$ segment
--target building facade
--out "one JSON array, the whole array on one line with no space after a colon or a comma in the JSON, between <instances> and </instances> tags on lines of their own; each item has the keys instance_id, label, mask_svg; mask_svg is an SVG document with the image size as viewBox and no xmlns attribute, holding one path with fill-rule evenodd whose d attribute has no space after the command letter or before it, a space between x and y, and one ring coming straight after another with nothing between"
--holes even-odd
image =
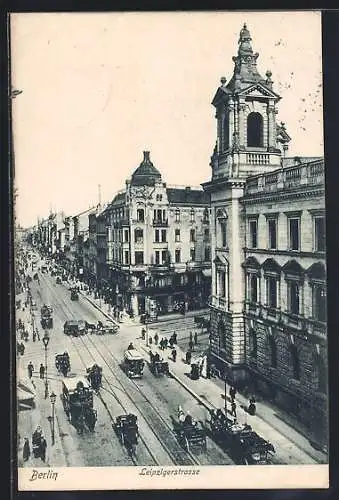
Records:
<instances>
[{"instance_id":1,"label":"building facade","mask_svg":"<svg viewBox=\"0 0 339 500\"><path fill-rule=\"evenodd\" d=\"M201 188L181 187L169 187L162 180L160 173L151 162L149 152L144 152L143 160L132 176L131 180L126 181L126 189L118 193L106 210L107 238L107 262L109 266L109 281L114 296L113 301L137 316L155 308L161 314L178 310L200 309L207 306L211 280L210 262L211 258L210 247L209 196Z\"/></svg>"},{"instance_id":2,"label":"building facade","mask_svg":"<svg viewBox=\"0 0 339 500\"><path fill-rule=\"evenodd\" d=\"M309 158L287 158L289 138L284 124L275 122L280 96L274 92L271 72L266 71L266 78L262 78L257 68L258 54L253 52L250 34L245 24L240 33L238 53L234 58L234 73L228 84L224 77L212 103L216 109L217 129L217 142L211 159L212 177L203 187L211 197L212 271L211 326L211 357L222 369L227 379L239 385L246 383L298 417L317 441L326 441L327 417L327 361L324 166L323 159Z\"/></svg>"}]
</instances>

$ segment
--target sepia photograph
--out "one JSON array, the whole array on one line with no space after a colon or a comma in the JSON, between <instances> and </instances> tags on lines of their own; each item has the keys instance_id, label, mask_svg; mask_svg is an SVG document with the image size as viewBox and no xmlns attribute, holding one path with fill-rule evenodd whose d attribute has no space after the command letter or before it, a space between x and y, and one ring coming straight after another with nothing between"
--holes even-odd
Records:
<instances>
[{"instance_id":1,"label":"sepia photograph","mask_svg":"<svg viewBox=\"0 0 339 500\"><path fill-rule=\"evenodd\" d=\"M14 180L14 243L15 365L17 470L19 490L297 488L328 488L328 384L325 192L321 13L317 11L271 12L186 12L14 13L10 15L12 173Z\"/></svg>"}]
</instances>

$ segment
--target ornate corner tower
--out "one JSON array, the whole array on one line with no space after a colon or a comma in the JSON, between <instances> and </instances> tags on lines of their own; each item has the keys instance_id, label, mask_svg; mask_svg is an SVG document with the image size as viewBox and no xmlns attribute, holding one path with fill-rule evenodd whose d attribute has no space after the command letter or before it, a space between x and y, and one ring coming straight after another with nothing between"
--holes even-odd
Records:
<instances>
[{"instance_id":1,"label":"ornate corner tower","mask_svg":"<svg viewBox=\"0 0 339 500\"><path fill-rule=\"evenodd\" d=\"M202 185L211 196L212 275L211 324L211 353L215 363L220 365L229 379L235 382L244 379L246 375L245 355L244 320L243 314L245 295L245 287L242 265L245 242L245 222L241 207L241 201L246 181L249 176L277 169L288 147L289 137L283 124L276 125L277 105L281 97L273 90L272 72L266 71L266 78L262 77L257 68L258 53L253 52L250 33L245 23L240 32L237 56L233 56L234 68L232 77L228 83L225 77L221 77L221 84L214 97L212 103L216 110L217 130L217 139L210 165L212 169L211 181Z\"/></svg>"}]
</instances>

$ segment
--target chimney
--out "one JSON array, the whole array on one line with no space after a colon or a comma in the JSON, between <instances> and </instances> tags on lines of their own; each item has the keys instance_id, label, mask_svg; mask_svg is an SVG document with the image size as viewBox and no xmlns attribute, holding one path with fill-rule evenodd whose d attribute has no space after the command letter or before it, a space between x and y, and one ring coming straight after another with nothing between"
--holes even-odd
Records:
<instances>
[{"instance_id":1,"label":"chimney","mask_svg":"<svg viewBox=\"0 0 339 500\"><path fill-rule=\"evenodd\" d=\"M191 190L191 187L190 186L186 186L185 189L186 193L187 192Z\"/></svg>"}]
</instances>

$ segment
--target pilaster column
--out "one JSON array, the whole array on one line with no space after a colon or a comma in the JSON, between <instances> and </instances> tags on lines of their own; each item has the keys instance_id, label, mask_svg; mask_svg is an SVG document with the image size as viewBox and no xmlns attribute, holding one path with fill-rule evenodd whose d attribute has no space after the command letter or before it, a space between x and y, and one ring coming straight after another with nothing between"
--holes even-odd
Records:
<instances>
[{"instance_id":1,"label":"pilaster column","mask_svg":"<svg viewBox=\"0 0 339 500\"><path fill-rule=\"evenodd\" d=\"M246 141L245 140L244 128L245 120L245 114L246 106L245 102L242 97L239 101L238 108L239 120L238 124L239 144L240 146L244 146Z\"/></svg>"},{"instance_id":2,"label":"pilaster column","mask_svg":"<svg viewBox=\"0 0 339 500\"><path fill-rule=\"evenodd\" d=\"M276 135L274 130L275 118L275 110L274 101L270 99L267 105L267 142L268 142L267 146L270 147L276 147L276 140L275 142Z\"/></svg>"},{"instance_id":3,"label":"pilaster column","mask_svg":"<svg viewBox=\"0 0 339 500\"><path fill-rule=\"evenodd\" d=\"M232 146L233 142L233 135L235 130L234 113L234 108L235 108L233 99L230 99L229 102L228 106L229 118L229 143L230 147Z\"/></svg>"}]
</instances>

